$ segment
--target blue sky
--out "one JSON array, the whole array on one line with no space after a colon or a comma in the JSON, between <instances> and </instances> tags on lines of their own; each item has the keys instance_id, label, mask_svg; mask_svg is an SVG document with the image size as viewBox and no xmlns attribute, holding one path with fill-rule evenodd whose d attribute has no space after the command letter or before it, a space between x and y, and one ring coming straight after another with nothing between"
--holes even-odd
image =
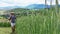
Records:
<instances>
[{"instance_id":1,"label":"blue sky","mask_svg":"<svg viewBox=\"0 0 60 34\"><path fill-rule=\"evenodd\" d=\"M45 0L0 0L0 7L12 6L26 6L32 4L45 4ZM50 0L47 0L47 4L50 5ZM53 3L51 4L55 5L55 0L53 0ZM59 0L59 4L60 4L60 0Z\"/></svg>"}]
</instances>

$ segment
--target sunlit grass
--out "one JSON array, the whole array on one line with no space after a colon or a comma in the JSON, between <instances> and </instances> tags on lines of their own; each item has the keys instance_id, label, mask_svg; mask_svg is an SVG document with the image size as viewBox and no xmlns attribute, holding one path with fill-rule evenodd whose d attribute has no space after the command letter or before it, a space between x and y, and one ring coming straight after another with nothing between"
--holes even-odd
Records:
<instances>
[{"instance_id":1,"label":"sunlit grass","mask_svg":"<svg viewBox=\"0 0 60 34\"><path fill-rule=\"evenodd\" d=\"M0 27L0 34L10 34L11 32L11 28L9 27Z\"/></svg>"},{"instance_id":2,"label":"sunlit grass","mask_svg":"<svg viewBox=\"0 0 60 34\"><path fill-rule=\"evenodd\" d=\"M52 11L50 12L49 12L46 14L41 13L43 14L38 14L35 16L36 15L26 16L23 17L23 16L17 19L17 24L16 25L17 29L16 30L18 34L60 34L60 28L59 30L60 22L60 17L58 13Z\"/></svg>"}]
</instances>

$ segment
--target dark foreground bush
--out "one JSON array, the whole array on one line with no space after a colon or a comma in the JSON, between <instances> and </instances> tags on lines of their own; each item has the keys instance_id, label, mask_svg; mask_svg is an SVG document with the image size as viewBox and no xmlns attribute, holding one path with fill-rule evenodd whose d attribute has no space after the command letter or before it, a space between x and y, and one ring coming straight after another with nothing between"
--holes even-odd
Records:
<instances>
[{"instance_id":1,"label":"dark foreground bush","mask_svg":"<svg viewBox=\"0 0 60 34\"><path fill-rule=\"evenodd\" d=\"M10 23L0 23L0 27L10 27Z\"/></svg>"}]
</instances>

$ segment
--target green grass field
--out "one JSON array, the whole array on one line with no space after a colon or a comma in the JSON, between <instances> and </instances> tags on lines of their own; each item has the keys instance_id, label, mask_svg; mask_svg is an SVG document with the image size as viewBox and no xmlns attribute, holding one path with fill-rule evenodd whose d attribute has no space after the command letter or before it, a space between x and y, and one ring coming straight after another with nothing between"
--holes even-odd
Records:
<instances>
[{"instance_id":1,"label":"green grass field","mask_svg":"<svg viewBox=\"0 0 60 34\"><path fill-rule=\"evenodd\" d=\"M36 14L35 16L34 11L30 11L32 12L31 15L23 16L25 15L21 16L18 15L16 22L16 30L17 34L60 34L60 11L58 15L57 11L56 13L54 9L53 11L51 10L48 11L42 10L41 11L36 13ZM9 34L11 31L11 29L9 28L8 29L7 31L7 26L8 28L9 26L10 28L10 24L8 23L0 23L0 27L6 27L6 28L0 28L1 32L0 30L1 33L0 34L6 34L4 33ZM5 33L8 32L9 32L9 33ZM6 32L3 32L4 31Z\"/></svg>"},{"instance_id":2,"label":"green grass field","mask_svg":"<svg viewBox=\"0 0 60 34\"><path fill-rule=\"evenodd\" d=\"M48 12L45 16L45 13L44 15L42 14L38 14L35 16L36 15L27 16L23 16L19 18L17 18L16 27L17 34L60 34L60 15L59 17L60 14L59 14L55 12L56 13L52 12Z\"/></svg>"},{"instance_id":3,"label":"green grass field","mask_svg":"<svg viewBox=\"0 0 60 34\"><path fill-rule=\"evenodd\" d=\"M10 34L11 32L11 28L9 27L0 27L0 34Z\"/></svg>"}]
</instances>

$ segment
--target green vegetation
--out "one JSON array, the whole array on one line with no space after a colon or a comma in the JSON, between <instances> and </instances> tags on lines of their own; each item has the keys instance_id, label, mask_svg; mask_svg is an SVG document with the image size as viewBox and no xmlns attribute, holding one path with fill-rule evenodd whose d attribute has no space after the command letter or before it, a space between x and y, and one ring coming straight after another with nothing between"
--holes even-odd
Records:
<instances>
[{"instance_id":1,"label":"green vegetation","mask_svg":"<svg viewBox=\"0 0 60 34\"><path fill-rule=\"evenodd\" d=\"M11 32L11 28L9 27L0 27L0 34L10 34Z\"/></svg>"},{"instance_id":2,"label":"green vegetation","mask_svg":"<svg viewBox=\"0 0 60 34\"><path fill-rule=\"evenodd\" d=\"M17 22L16 22L16 31L17 31L17 34L60 34L60 27L59 26L60 26L60 16L59 15L60 15L60 13L58 14L55 10L55 9L54 10L48 10L47 12L45 9L42 9L42 10L37 10L37 12L35 13L36 10L31 10L32 13L31 13L31 15L29 16L28 14L27 16L22 16L17 18ZM35 14L36 14L36 15Z\"/></svg>"},{"instance_id":3,"label":"green vegetation","mask_svg":"<svg viewBox=\"0 0 60 34\"><path fill-rule=\"evenodd\" d=\"M58 12L55 11L55 9L43 9L33 10L25 9L21 9L17 8L19 9L10 10L10 11L14 11L15 12L17 17L16 24L16 30L17 34L60 34L60 11L58 15ZM7 26L6 24L4 24L2 25ZM11 25L9 24L8 24L9 27Z\"/></svg>"},{"instance_id":4,"label":"green vegetation","mask_svg":"<svg viewBox=\"0 0 60 34\"><path fill-rule=\"evenodd\" d=\"M0 23L0 27L10 27L10 23Z\"/></svg>"}]
</instances>

